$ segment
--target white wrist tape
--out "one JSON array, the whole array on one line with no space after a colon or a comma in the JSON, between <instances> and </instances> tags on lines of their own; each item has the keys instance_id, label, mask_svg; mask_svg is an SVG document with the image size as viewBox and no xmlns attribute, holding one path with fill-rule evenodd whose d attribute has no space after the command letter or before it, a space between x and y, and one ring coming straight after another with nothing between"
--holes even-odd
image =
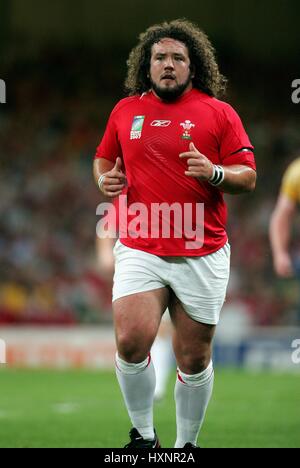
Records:
<instances>
[{"instance_id":1,"label":"white wrist tape","mask_svg":"<svg viewBox=\"0 0 300 468\"><path fill-rule=\"evenodd\" d=\"M105 178L106 176L107 175L103 174L99 177L98 181L98 185L100 190L102 190L102 186Z\"/></svg>"}]
</instances>

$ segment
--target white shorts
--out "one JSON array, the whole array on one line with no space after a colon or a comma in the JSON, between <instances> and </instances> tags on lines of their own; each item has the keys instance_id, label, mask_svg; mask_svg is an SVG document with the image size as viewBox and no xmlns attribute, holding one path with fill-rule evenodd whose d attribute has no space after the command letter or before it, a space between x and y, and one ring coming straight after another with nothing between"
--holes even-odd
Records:
<instances>
[{"instance_id":1,"label":"white shorts","mask_svg":"<svg viewBox=\"0 0 300 468\"><path fill-rule=\"evenodd\" d=\"M153 290L169 286L181 302L188 315L194 320L205 324L216 325L219 321L221 309L224 304L229 277L230 265L230 247L228 243L215 253L202 257L161 257L125 246L118 240L114 248L115 264L115 270L113 290L113 302L122 297L134 294Z\"/></svg>"}]
</instances>

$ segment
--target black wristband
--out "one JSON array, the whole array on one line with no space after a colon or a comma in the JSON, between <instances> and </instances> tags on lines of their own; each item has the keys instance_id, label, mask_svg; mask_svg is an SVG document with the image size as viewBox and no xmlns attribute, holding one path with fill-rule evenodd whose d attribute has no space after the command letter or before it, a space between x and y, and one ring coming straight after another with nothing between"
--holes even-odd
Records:
<instances>
[{"instance_id":1,"label":"black wristband","mask_svg":"<svg viewBox=\"0 0 300 468\"><path fill-rule=\"evenodd\" d=\"M225 172L222 166L216 165L214 165L214 171L213 175L209 181L210 184L214 186L217 186L221 184L224 180L225 176Z\"/></svg>"}]
</instances>

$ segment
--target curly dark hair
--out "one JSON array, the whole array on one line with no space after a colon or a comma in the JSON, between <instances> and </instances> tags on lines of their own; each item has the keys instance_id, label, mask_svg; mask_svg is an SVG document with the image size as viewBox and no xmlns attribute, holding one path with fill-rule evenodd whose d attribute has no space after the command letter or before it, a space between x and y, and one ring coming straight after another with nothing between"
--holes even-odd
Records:
<instances>
[{"instance_id":1,"label":"curly dark hair","mask_svg":"<svg viewBox=\"0 0 300 468\"><path fill-rule=\"evenodd\" d=\"M127 77L125 83L125 89L129 95L141 94L147 91L151 88L149 73L152 46L163 38L171 38L180 41L185 44L189 52L191 64L195 72L195 76L192 80L194 87L211 96L218 97L225 94L227 80L220 72L215 56L215 51L206 34L191 22L185 19L179 19L172 21L154 25L150 27L143 33L139 37L139 43L131 52L127 61L128 71Z\"/></svg>"}]
</instances>

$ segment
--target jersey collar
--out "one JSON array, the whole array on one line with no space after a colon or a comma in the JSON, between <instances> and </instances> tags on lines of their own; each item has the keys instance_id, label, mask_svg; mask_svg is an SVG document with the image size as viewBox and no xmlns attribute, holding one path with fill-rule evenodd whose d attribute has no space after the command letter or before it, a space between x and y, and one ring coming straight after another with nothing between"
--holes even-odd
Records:
<instances>
[{"instance_id":1,"label":"jersey collar","mask_svg":"<svg viewBox=\"0 0 300 468\"><path fill-rule=\"evenodd\" d=\"M145 94L145 98L147 96L148 98L154 102L159 103L166 105L176 105L176 104L185 102L189 100L201 91L196 90L198 89L193 88L192 89L180 96L177 100L170 103L162 100L154 94L152 90L149 90L149 92Z\"/></svg>"}]
</instances>

